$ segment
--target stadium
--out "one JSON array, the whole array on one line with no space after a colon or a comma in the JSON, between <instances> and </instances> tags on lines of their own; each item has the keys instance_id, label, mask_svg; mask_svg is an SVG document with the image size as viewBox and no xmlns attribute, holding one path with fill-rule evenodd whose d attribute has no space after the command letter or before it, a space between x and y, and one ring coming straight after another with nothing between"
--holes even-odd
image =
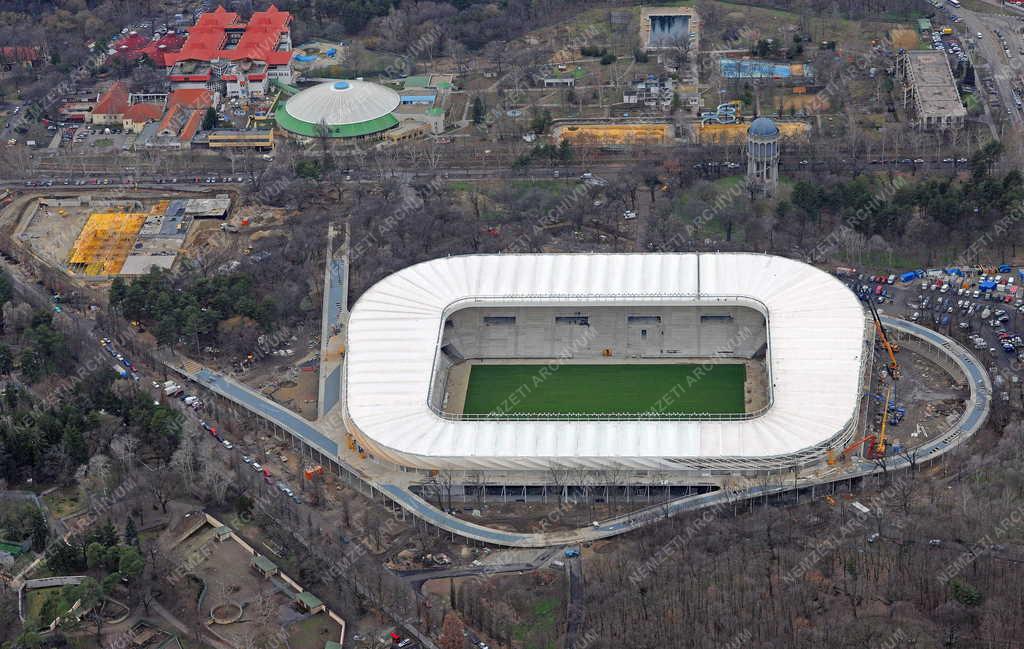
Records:
<instances>
[{"instance_id":1,"label":"stadium","mask_svg":"<svg viewBox=\"0 0 1024 649\"><path fill-rule=\"evenodd\" d=\"M326 136L332 138L356 138L372 136L397 126L399 122L393 113L400 103L400 97L395 91L380 85L360 80L345 80L320 83L295 94L277 108L275 117L278 127L296 136L310 138Z\"/></svg>"},{"instance_id":2,"label":"stadium","mask_svg":"<svg viewBox=\"0 0 1024 649\"><path fill-rule=\"evenodd\" d=\"M355 304L348 325L343 401L346 428L360 446L378 459L408 470L548 472L553 470L659 472L681 476L782 471L819 461L828 448L848 444L861 416L861 399L870 369L873 332L856 297L834 277L800 262L775 256L739 253L470 255L428 261L402 270L373 285Z\"/></svg>"}]
</instances>

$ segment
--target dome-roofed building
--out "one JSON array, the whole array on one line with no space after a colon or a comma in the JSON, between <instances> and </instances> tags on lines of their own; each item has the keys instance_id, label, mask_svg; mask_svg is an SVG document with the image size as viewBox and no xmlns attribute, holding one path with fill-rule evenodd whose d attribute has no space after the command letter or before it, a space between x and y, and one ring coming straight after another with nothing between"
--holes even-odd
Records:
<instances>
[{"instance_id":1,"label":"dome-roofed building","mask_svg":"<svg viewBox=\"0 0 1024 649\"><path fill-rule=\"evenodd\" d=\"M779 135L779 129L772 119L765 117L757 117L751 124L748 130L748 134L758 136L763 136L765 137Z\"/></svg>"},{"instance_id":2,"label":"dome-roofed building","mask_svg":"<svg viewBox=\"0 0 1024 649\"><path fill-rule=\"evenodd\" d=\"M328 138L354 138L372 136L397 126L399 122L393 113L400 103L400 96L393 90L375 83L358 80L325 82L298 92L277 108L275 116L278 127L293 134L303 137L321 137L325 128Z\"/></svg>"},{"instance_id":3,"label":"dome-roofed building","mask_svg":"<svg viewBox=\"0 0 1024 649\"><path fill-rule=\"evenodd\" d=\"M747 174L748 186L753 197L762 197L773 196L776 192L778 184L778 170L780 154L779 146L780 130L772 119L765 117L759 117L752 122L748 129L747 156L748 161Z\"/></svg>"}]
</instances>

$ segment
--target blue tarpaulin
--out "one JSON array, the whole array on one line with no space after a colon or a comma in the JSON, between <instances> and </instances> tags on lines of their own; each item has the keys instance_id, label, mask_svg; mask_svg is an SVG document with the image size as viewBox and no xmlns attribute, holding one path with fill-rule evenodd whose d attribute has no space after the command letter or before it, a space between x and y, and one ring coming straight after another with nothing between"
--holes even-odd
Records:
<instances>
[{"instance_id":1,"label":"blue tarpaulin","mask_svg":"<svg viewBox=\"0 0 1024 649\"><path fill-rule=\"evenodd\" d=\"M1003 264L998 267L998 272L1003 273L1005 273L1010 272L1011 268L1008 264Z\"/></svg>"},{"instance_id":2,"label":"blue tarpaulin","mask_svg":"<svg viewBox=\"0 0 1024 649\"><path fill-rule=\"evenodd\" d=\"M911 271L904 273L899 277L902 282L908 282L913 280L918 277L916 273Z\"/></svg>"},{"instance_id":3,"label":"blue tarpaulin","mask_svg":"<svg viewBox=\"0 0 1024 649\"><path fill-rule=\"evenodd\" d=\"M963 277L964 275L963 271L958 268L947 268L945 272L950 275L954 275L958 276Z\"/></svg>"},{"instance_id":4,"label":"blue tarpaulin","mask_svg":"<svg viewBox=\"0 0 1024 649\"><path fill-rule=\"evenodd\" d=\"M996 282L992 281L984 281L979 284L979 289L983 291L987 291L994 290L996 286Z\"/></svg>"}]
</instances>

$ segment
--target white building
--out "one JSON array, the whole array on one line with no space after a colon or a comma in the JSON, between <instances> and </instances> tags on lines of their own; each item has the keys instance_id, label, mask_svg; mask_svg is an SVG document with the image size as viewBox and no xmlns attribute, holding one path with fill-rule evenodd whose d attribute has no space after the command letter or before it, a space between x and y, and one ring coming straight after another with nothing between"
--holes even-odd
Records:
<instances>
[{"instance_id":1,"label":"white building","mask_svg":"<svg viewBox=\"0 0 1024 649\"><path fill-rule=\"evenodd\" d=\"M753 254L552 254L457 256L418 264L393 274L370 288L353 307L348 328L343 400L347 431L378 460L419 469L542 471L552 468L676 471L782 470L819 459L827 448L848 444L857 425L863 377L872 351L864 336L870 331L858 299L832 275L787 258ZM600 337L572 351L572 359L600 359L603 346L614 345L644 359L715 357L762 358L768 393L765 407L736 416L659 418L478 418L453 415L444 408L446 376L462 346L468 357L553 357L550 334L566 336L564 320L590 320L606 322ZM631 330L627 313L667 313L658 339ZM720 323L752 330L752 336L739 340L716 329ZM499 335L478 321L481 317L506 327ZM469 333L453 343L452 328ZM551 319L553 310L576 315ZM481 315L489 309L506 315ZM516 308L529 313L516 319Z\"/></svg>"}]
</instances>

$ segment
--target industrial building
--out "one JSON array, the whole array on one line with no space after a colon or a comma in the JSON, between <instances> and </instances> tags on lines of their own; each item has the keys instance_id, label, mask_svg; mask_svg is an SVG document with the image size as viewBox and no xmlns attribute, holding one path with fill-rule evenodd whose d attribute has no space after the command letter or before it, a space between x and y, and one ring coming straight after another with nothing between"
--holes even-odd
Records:
<instances>
[{"instance_id":1,"label":"industrial building","mask_svg":"<svg viewBox=\"0 0 1024 649\"><path fill-rule=\"evenodd\" d=\"M944 52L929 50L906 50L900 54L897 60L897 76L904 86L904 108L909 112L919 128L923 130L941 130L960 129L964 127L967 113L961 100L947 57Z\"/></svg>"},{"instance_id":2,"label":"industrial building","mask_svg":"<svg viewBox=\"0 0 1024 649\"><path fill-rule=\"evenodd\" d=\"M243 22L238 13L226 11L222 6L209 13L204 13L189 31L188 37L180 51L163 55L172 88L206 88L229 97L261 97L267 95L271 83L275 80L291 83L293 75L292 68L291 15L271 5L267 10L254 12L248 22Z\"/></svg>"},{"instance_id":3,"label":"industrial building","mask_svg":"<svg viewBox=\"0 0 1024 649\"><path fill-rule=\"evenodd\" d=\"M374 285L355 303L348 326L343 400L346 429L358 445L380 461L418 470L548 471L554 467L585 470L642 470L687 473L787 470L819 460L829 446L846 446L857 426L865 377L870 371L870 327L856 297L834 277L801 262L766 254L635 254L470 255L433 260L401 270ZM736 414L711 417L569 415L556 418L537 416L462 416L448 408L448 371L467 358L499 364L514 359L568 363L692 363L699 358L761 363L768 397L762 407Z\"/></svg>"}]
</instances>

